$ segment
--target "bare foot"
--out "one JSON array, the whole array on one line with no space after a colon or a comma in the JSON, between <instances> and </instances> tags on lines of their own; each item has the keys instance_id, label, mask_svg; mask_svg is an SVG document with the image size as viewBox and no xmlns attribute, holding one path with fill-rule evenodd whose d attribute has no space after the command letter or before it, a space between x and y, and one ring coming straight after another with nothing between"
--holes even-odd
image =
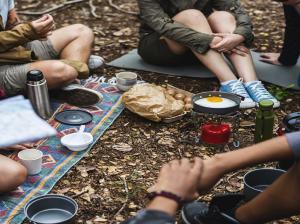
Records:
<instances>
[{"instance_id":1,"label":"bare foot","mask_svg":"<svg viewBox=\"0 0 300 224\"><path fill-rule=\"evenodd\" d=\"M260 57L260 61L271 64L278 65L283 65L279 62L278 58L279 60L280 53L264 53L260 55L261 59Z\"/></svg>"}]
</instances>

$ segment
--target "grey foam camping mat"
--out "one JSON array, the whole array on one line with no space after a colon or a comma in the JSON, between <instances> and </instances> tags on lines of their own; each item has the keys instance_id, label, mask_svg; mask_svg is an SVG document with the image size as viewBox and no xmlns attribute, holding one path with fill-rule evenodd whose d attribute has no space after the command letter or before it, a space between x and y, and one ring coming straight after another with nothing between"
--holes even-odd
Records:
<instances>
[{"instance_id":1,"label":"grey foam camping mat","mask_svg":"<svg viewBox=\"0 0 300 224\"><path fill-rule=\"evenodd\" d=\"M181 65L169 67L165 66L157 66L149 64L143 61L137 53L137 49L131 51L127 54L120 57L107 64L110 66L127 69L139 70L158 73L165 74L173 76L192 77L203 78L210 78L215 77L209 70L199 63L200 64ZM300 90L300 59L296 66L286 67L273 65L265 63L259 61L259 53L255 52L251 52L253 57L255 66L260 80L274 84L284 87L294 86L292 88Z\"/></svg>"}]
</instances>

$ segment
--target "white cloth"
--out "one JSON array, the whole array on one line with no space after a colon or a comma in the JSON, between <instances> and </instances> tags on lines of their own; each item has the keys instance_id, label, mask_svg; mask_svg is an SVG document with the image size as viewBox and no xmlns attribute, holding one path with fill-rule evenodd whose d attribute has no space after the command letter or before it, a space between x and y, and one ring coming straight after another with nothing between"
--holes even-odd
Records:
<instances>
[{"instance_id":1,"label":"white cloth","mask_svg":"<svg viewBox=\"0 0 300 224\"><path fill-rule=\"evenodd\" d=\"M6 25L8 17L8 12L14 8L14 0L0 0L0 15L2 18L2 20L3 24L2 24L5 29Z\"/></svg>"},{"instance_id":2,"label":"white cloth","mask_svg":"<svg viewBox=\"0 0 300 224\"><path fill-rule=\"evenodd\" d=\"M0 147L6 147L11 145L29 142L33 142L56 134L56 130L38 116L34 111L29 100L25 100L23 96L15 97L0 101Z\"/></svg>"}]
</instances>

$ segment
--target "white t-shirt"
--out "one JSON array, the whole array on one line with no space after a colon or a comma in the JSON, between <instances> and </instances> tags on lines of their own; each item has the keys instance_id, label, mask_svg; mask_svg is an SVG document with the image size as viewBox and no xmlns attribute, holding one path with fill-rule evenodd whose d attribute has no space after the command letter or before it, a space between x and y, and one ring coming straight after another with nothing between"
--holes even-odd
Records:
<instances>
[{"instance_id":1,"label":"white t-shirt","mask_svg":"<svg viewBox=\"0 0 300 224\"><path fill-rule=\"evenodd\" d=\"M14 8L14 0L0 0L0 15L2 18L3 26L6 27L6 25L8 17L8 12L12 9Z\"/></svg>"}]
</instances>

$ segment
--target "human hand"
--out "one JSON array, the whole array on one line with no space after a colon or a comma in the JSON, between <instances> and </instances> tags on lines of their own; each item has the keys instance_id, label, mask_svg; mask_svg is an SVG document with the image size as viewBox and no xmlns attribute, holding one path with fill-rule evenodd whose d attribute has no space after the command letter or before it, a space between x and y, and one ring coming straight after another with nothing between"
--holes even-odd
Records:
<instances>
[{"instance_id":1,"label":"human hand","mask_svg":"<svg viewBox=\"0 0 300 224\"><path fill-rule=\"evenodd\" d=\"M51 15L47 14L36 20L31 23L34 28L34 29L40 38L45 38L50 35L51 35L53 30L54 30L55 26L53 18Z\"/></svg>"},{"instance_id":2,"label":"human hand","mask_svg":"<svg viewBox=\"0 0 300 224\"><path fill-rule=\"evenodd\" d=\"M278 58L279 60L280 53L264 53L260 55L260 61L271 64L278 65L283 65L279 62Z\"/></svg>"},{"instance_id":3,"label":"human hand","mask_svg":"<svg viewBox=\"0 0 300 224\"><path fill-rule=\"evenodd\" d=\"M214 37L219 37L223 40L216 44L211 46L211 48L221 53L222 52L226 52L230 51L241 44L241 43L245 41L245 39L242 35L229 33L217 33L212 35L216 36Z\"/></svg>"},{"instance_id":4,"label":"human hand","mask_svg":"<svg viewBox=\"0 0 300 224\"><path fill-rule=\"evenodd\" d=\"M18 16L15 9L13 9L9 11L7 20L6 29L9 30L13 28L15 26L21 23L21 21Z\"/></svg>"},{"instance_id":5,"label":"human hand","mask_svg":"<svg viewBox=\"0 0 300 224\"><path fill-rule=\"evenodd\" d=\"M180 160L174 160L164 165L161 170L156 184L152 189L159 192L164 191L170 192L177 195L185 200L194 200L197 196L197 184L201 175L202 169L203 169L202 164L202 160L196 157L193 163L189 161L189 160L185 158Z\"/></svg>"},{"instance_id":6,"label":"human hand","mask_svg":"<svg viewBox=\"0 0 300 224\"><path fill-rule=\"evenodd\" d=\"M218 36L214 36L211 43L210 44L211 49L212 48L223 40L223 38Z\"/></svg>"},{"instance_id":7,"label":"human hand","mask_svg":"<svg viewBox=\"0 0 300 224\"><path fill-rule=\"evenodd\" d=\"M214 186L222 177L225 174L222 166L222 162L220 158L216 156L210 158L209 159L203 160L203 169L200 178L198 182L198 193L200 194L204 194L211 190Z\"/></svg>"},{"instance_id":8,"label":"human hand","mask_svg":"<svg viewBox=\"0 0 300 224\"><path fill-rule=\"evenodd\" d=\"M36 145L33 143L27 143L23 144L20 144L7 147L3 148L0 148L0 150L10 151L12 150L19 151L27 149L30 149L34 147Z\"/></svg>"},{"instance_id":9,"label":"human hand","mask_svg":"<svg viewBox=\"0 0 300 224\"><path fill-rule=\"evenodd\" d=\"M248 56L246 55L250 53L250 52L248 48L242 45L240 45L227 52L224 53L232 54L236 54L242 56Z\"/></svg>"}]
</instances>

